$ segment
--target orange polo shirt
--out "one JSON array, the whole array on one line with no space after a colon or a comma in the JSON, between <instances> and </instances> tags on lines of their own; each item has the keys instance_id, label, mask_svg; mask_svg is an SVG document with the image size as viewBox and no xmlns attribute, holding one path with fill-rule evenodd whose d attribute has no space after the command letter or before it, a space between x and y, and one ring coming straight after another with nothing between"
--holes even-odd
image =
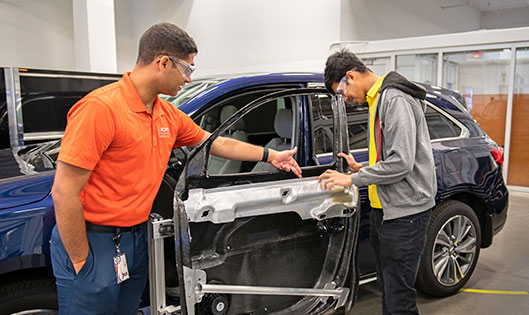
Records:
<instances>
[{"instance_id":1,"label":"orange polo shirt","mask_svg":"<svg viewBox=\"0 0 529 315\"><path fill-rule=\"evenodd\" d=\"M92 223L115 226L132 226L147 220L166 168L172 148L196 144L204 137L205 132L193 122L191 118L166 101L156 98L152 114L148 112L130 78L130 73L125 73L121 80L92 91L71 108L67 117L67 125L62 142L58 160L93 172L80 195L84 210L85 219Z\"/></svg>"}]
</instances>

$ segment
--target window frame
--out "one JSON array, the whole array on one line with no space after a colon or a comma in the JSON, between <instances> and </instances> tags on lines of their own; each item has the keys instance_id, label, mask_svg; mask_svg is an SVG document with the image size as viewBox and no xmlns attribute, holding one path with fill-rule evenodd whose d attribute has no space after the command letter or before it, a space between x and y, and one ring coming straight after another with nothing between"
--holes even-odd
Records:
<instances>
[{"instance_id":1,"label":"window frame","mask_svg":"<svg viewBox=\"0 0 529 315\"><path fill-rule=\"evenodd\" d=\"M313 158L314 162L318 163L318 159L321 158L330 157L328 156L333 156L333 152L322 153L318 154L315 153L315 143L314 126L313 107L312 100L309 96L307 99L308 99L309 109L308 109L310 121L310 128L311 140L312 150L311 155ZM367 147L365 148L350 150L348 151L351 153L365 152L369 150L368 149ZM332 100L332 96L328 93L321 93L328 95L329 99ZM333 127L333 134L334 132L334 125ZM348 127L349 129L349 125L348 123ZM333 162L335 161L331 161L331 163Z\"/></svg>"},{"instance_id":2,"label":"window frame","mask_svg":"<svg viewBox=\"0 0 529 315\"><path fill-rule=\"evenodd\" d=\"M426 106L429 106L431 109L436 111L458 127L459 127L461 131L459 135L455 137L447 137L439 138L431 140L430 139L431 143L435 143L469 138L470 133L467 127L457 119L429 101L425 99ZM319 154L315 154L314 145L315 140L314 131L314 127L312 123L314 119L313 120L312 105L312 101L313 100L309 99L310 113L311 124L312 150L312 155L316 161L320 158L328 157L334 154L331 152ZM366 148L350 150L351 154L363 152L368 152L367 146Z\"/></svg>"},{"instance_id":3,"label":"window frame","mask_svg":"<svg viewBox=\"0 0 529 315\"><path fill-rule=\"evenodd\" d=\"M291 149L299 143L300 132L299 131L300 121L299 117L301 102L298 96L286 96L284 97L279 97L270 99L270 102L275 101L279 99L290 99L293 118L292 130ZM232 100L240 96L246 95L254 93L259 93L258 91L254 91L226 98L221 101L216 103L207 110L202 113L202 116L208 113L212 110L217 109L228 103ZM245 174L256 173L258 172L247 171L235 173L228 173L224 174L212 173L209 172L210 167L209 163L210 161L208 160L207 174L211 177L227 176L239 174ZM256 107L251 109L244 117L247 118L251 115L253 115L250 113L268 104L268 102ZM266 93L265 94L255 98L255 99L247 103L237 110L239 111L233 115L238 115L238 112L245 106L264 96L274 92ZM234 125L239 119L243 119L240 117L234 121ZM261 145L249 142L249 144L256 145ZM295 159L297 159L297 152L294 156ZM275 128L276 127L272 126L273 131L275 132ZM272 172L261 171L261 173L265 172L270 173ZM220 126L216 126L215 130L216 129ZM247 133L249 135L251 134Z\"/></svg>"},{"instance_id":4,"label":"window frame","mask_svg":"<svg viewBox=\"0 0 529 315\"><path fill-rule=\"evenodd\" d=\"M469 138L469 133L470 135L468 128L458 120L451 115L447 113L443 110L429 101L425 100L426 106L430 106L433 110L435 110L442 115L452 122L461 129L459 136L453 137L438 138L433 140L431 139L431 143L435 143L439 142L455 140L467 138Z\"/></svg>"}]
</instances>

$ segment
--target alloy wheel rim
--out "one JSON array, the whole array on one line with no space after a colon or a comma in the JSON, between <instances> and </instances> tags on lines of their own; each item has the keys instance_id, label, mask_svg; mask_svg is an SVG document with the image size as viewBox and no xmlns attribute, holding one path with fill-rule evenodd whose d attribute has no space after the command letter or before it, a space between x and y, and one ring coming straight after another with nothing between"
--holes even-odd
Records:
<instances>
[{"instance_id":1,"label":"alloy wheel rim","mask_svg":"<svg viewBox=\"0 0 529 315\"><path fill-rule=\"evenodd\" d=\"M453 286L459 283L466 275L470 269L476 256L477 246L477 242L475 226L468 217L461 215L456 215L447 220L437 234L433 245L432 268L437 281L444 286Z\"/></svg>"}]
</instances>

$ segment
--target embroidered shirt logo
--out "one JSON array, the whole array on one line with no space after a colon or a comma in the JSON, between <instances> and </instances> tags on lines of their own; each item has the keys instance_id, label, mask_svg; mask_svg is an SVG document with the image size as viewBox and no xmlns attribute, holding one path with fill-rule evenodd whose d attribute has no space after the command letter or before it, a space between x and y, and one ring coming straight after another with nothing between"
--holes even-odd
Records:
<instances>
[{"instance_id":1,"label":"embroidered shirt logo","mask_svg":"<svg viewBox=\"0 0 529 315\"><path fill-rule=\"evenodd\" d=\"M170 136L170 134L169 127L160 127L158 130L159 139L160 138L169 138Z\"/></svg>"}]
</instances>

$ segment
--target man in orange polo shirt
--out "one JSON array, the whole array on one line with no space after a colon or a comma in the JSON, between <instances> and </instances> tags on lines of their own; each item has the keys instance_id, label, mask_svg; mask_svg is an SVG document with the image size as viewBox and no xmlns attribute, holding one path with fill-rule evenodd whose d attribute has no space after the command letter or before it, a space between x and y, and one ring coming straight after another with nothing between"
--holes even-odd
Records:
<instances>
[{"instance_id":1,"label":"man in orange polo shirt","mask_svg":"<svg viewBox=\"0 0 529 315\"><path fill-rule=\"evenodd\" d=\"M177 26L162 22L151 27L141 36L137 63L133 70L124 74L121 80L98 89L90 93L72 107L68 114L68 123L62 143L52 192L57 224L52 233L51 248L52 264L56 279L60 314L135 314L146 283L148 261L145 225L171 153L174 147L199 145L210 135L199 127L185 114L169 103L158 98L158 94L176 95L184 84L191 81L197 47L192 38ZM230 159L253 161L268 161L274 166L301 176L301 170L292 156L297 150L278 151L268 150L232 139L220 137L212 143L211 154Z\"/></svg>"}]
</instances>

